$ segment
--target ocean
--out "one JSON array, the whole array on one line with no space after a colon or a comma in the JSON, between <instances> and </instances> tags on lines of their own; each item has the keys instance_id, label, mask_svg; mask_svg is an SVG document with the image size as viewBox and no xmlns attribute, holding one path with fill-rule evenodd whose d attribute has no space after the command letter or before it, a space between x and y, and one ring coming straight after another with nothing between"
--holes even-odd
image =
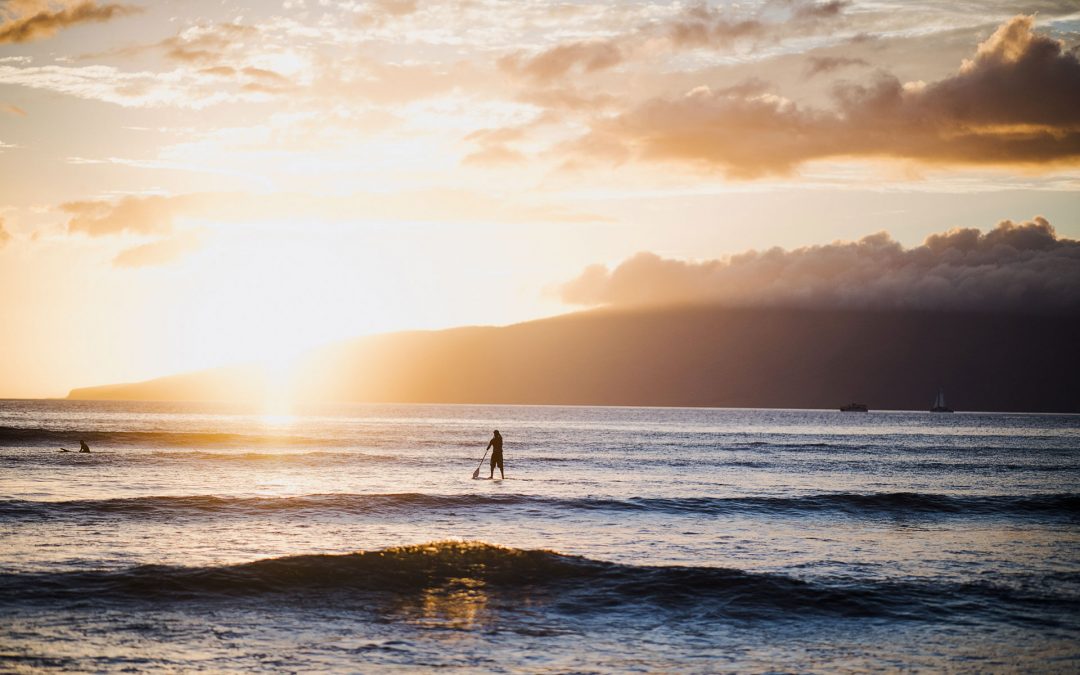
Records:
<instances>
[{"instance_id":1,"label":"ocean","mask_svg":"<svg viewBox=\"0 0 1080 675\"><path fill-rule=\"evenodd\" d=\"M313 407L278 416L226 405L0 400L0 672L410 672L431 667L446 672L862 672L867 670L1077 672L1080 666L1080 417L1063 415L516 406L352 405ZM505 438L506 480L470 479L496 427Z\"/></svg>"}]
</instances>

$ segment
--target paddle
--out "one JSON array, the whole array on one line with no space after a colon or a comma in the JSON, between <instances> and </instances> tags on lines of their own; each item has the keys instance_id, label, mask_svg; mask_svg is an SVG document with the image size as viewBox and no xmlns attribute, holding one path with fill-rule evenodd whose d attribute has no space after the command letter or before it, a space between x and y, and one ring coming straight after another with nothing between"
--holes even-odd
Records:
<instances>
[{"instance_id":1,"label":"paddle","mask_svg":"<svg viewBox=\"0 0 1080 675\"><path fill-rule=\"evenodd\" d=\"M477 467L474 471L472 475L472 479L478 479L480 469L483 463L486 458L487 453L490 448L490 444L485 450L485 452Z\"/></svg>"}]
</instances>

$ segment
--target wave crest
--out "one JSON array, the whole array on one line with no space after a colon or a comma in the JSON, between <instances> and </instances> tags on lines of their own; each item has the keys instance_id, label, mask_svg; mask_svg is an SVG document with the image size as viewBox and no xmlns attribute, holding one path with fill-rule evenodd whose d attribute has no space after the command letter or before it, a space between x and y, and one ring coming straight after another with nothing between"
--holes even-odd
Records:
<instances>
[{"instance_id":1,"label":"wave crest","mask_svg":"<svg viewBox=\"0 0 1080 675\"><path fill-rule=\"evenodd\" d=\"M149 565L111 571L11 574L0 573L0 597L14 601L73 601L148 602L256 598L261 602L292 602L299 596L311 602L339 604L346 600L360 608L397 607L441 593L451 601L456 589L469 589L510 610L539 605L573 614L602 613L618 606L637 606L646 610L691 611L698 620L717 617L774 618L810 613L852 617L890 617L898 619L933 619L974 611L1055 625L1060 622L1047 613L1070 617L1077 598L971 583L858 581L850 578L834 583L805 581L780 574L754 573L719 567L641 566L602 561L545 550L511 548L480 542L441 541L348 554L288 556L228 566L192 567Z\"/></svg>"},{"instance_id":2,"label":"wave crest","mask_svg":"<svg viewBox=\"0 0 1080 675\"><path fill-rule=\"evenodd\" d=\"M200 568L146 565L123 570L53 574L0 574L0 591L9 598L63 599L97 597L122 600L175 599L275 595L362 594L412 596L456 584L520 600L522 595L557 598L560 603L582 610L629 603L693 605L708 604L724 608L726 613L755 612L809 608L852 615L869 615L880 611L873 599L822 588L782 575L753 574L719 567L637 566L600 561L546 550L510 548L481 542L442 541L346 554L302 555L268 559L237 565Z\"/></svg>"},{"instance_id":3,"label":"wave crest","mask_svg":"<svg viewBox=\"0 0 1080 675\"><path fill-rule=\"evenodd\" d=\"M872 518L916 518L953 517L1062 518L1071 522L1080 516L1080 494L1024 495L950 495L919 493L832 493L782 497L592 498L564 498L522 494L436 494L412 493L366 494L333 493L283 497L162 496L49 502L21 500L0 500L0 520L45 520L57 517L96 518L105 515L163 518L209 515L256 515L272 513L307 515L330 514L414 513L462 509L530 507L554 516L567 511L639 512L703 516L768 514L794 517L819 514Z\"/></svg>"}]
</instances>

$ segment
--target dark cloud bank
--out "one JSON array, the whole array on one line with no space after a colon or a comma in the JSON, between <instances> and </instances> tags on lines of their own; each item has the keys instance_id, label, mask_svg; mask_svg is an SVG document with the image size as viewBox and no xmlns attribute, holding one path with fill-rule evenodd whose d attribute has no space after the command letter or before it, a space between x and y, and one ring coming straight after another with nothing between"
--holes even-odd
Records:
<instances>
[{"instance_id":1,"label":"dark cloud bank","mask_svg":"<svg viewBox=\"0 0 1080 675\"><path fill-rule=\"evenodd\" d=\"M883 232L855 241L786 250L751 251L723 259L698 262L665 259L651 253L640 253L611 270L602 265L592 266L561 288L562 300L572 304L615 307L690 304L716 304L734 307L789 307L815 309L909 309L951 311L1070 313L1080 315L1080 241L1059 237L1046 219L1039 217L1025 223L1002 222L986 234L972 228L956 229L928 237L922 245L907 249Z\"/></svg>"}]
</instances>

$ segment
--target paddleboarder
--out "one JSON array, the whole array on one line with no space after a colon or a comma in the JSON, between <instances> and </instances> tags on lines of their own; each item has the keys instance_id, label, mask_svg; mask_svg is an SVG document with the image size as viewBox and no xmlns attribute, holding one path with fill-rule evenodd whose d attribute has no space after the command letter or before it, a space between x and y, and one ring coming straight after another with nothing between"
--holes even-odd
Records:
<instances>
[{"instance_id":1,"label":"paddleboarder","mask_svg":"<svg viewBox=\"0 0 1080 675\"><path fill-rule=\"evenodd\" d=\"M494 430L492 438L487 446L492 452L490 460L490 472L489 479L493 479L493 475L496 465L500 471L501 478L505 478L503 463L503 453L502 448L503 442L501 434L498 430Z\"/></svg>"}]
</instances>

